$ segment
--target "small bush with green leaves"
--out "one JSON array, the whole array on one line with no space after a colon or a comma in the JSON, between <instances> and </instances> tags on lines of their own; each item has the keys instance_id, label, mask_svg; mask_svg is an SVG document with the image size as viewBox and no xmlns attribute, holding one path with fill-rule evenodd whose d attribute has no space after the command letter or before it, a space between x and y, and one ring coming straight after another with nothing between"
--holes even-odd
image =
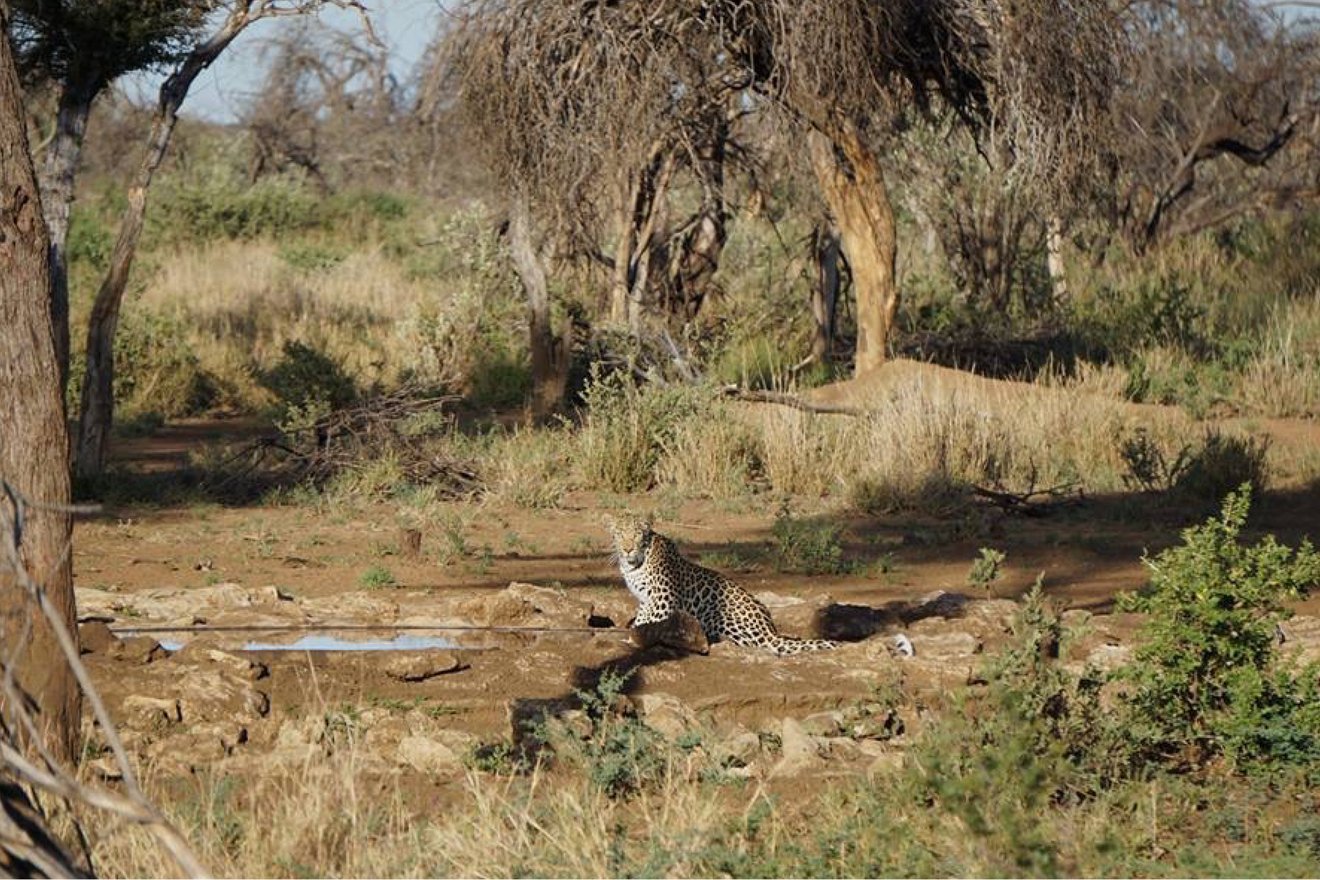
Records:
<instances>
[{"instance_id":1,"label":"small bush with green leaves","mask_svg":"<svg viewBox=\"0 0 1320 880\"><path fill-rule=\"evenodd\" d=\"M612 798L627 797L660 780L665 768L668 743L662 735L634 716L620 713L617 708L632 671L605 670L594 689L574 690L588 721L586 732L577 732L562 722L552 719L545 721L536 733L537 738L551 745L558 760L566 761L584 769L591 782Z\"/></svg>"},{"instance_id":2,"label":"small bush with green leaves","mask_svg":"<svg viewBox=\"0 0 1320 880\"><path fill-rule=\"evenodd\" d=\"M352 402L358 395L357 389L352 379L338 362L315 348L297 340L289 340L284 343L281 358L273 367L261 373L259 380L277 399L277 417L282 429L287 432L307 427L321 417Z\"/></svg>"},{"instance_id":3,"label":"small bush with green leaves","mask_svg":"<svg viewBox=\"0 0 1320 880\"><path fill-rule=\"evenodd\" d=\"M989 589L992 583L1001 577L1001 567L1006 558L1004 552L989 548L980 548L978 557L973 563L968 573L968 584Z\"/></svg>"},{"instance_id":4,"label":"small bush with green leaves","mask_svg":"<svg viewBox=\"0 0 1320 880\"><path fill-rule=\"evenodd\" d=\"M1144 593L1121 596L1120 607L1149 614L1134 663L1123 672L1130 689L1126 696L1131 735L1145 761L1176 759L1198 766L1221 754L1246 767L1320 760L1320 701L1315 667L1295 674L1281 666L1274 651L1278 623L1290 615L1285 604L1320 585L1320 556L1307 541L1294 551L1269 535L1251 546L1239 540L1252 501L1249 484L1226 497L1221 514L1183 532L1183 543L1144 561L1152 579Z\"/></svg>"},{"instance_id":5,"label":"small bush with green leaves","mask_svg":"<svg viewBox=\"0 0 1320 880\"><path fill-rule=\"evenodd\" d=\"M359 579L359 583L365 587L388 587L397 585L397 580L394 574L386 567L379 565L373 565L363 572Z\"/></svg>"},{"instance_id":6,"label":"small bush with green leaves","mask_svg":"<svg viewBox=\"0 0 1320 880\"><path fill-rule=\"evenodd\" d=\"M772 531L781 569L808 574L839 574L848 570L848 564L844 559L841 541L842 527L824 520L796 517L785 503L778 511Z\"/></svg>"}]
</instances>

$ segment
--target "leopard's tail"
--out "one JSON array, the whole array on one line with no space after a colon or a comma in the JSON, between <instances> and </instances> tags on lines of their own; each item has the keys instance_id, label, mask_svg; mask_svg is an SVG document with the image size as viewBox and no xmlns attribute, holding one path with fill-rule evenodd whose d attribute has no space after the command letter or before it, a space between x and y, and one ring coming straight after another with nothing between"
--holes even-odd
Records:
<instances>
[{"instance_id":1,"label":"leopard's tail","mask_svg":"<svg viewBox=\"0 0 1320 880\"><path fill-rule=\"evenodd\" d=\"M841 647L841 643L835 641L820 639L802 639L786 636L777 636L775 640L770 646L773 651L780 655L790 655L812 651L829 650Z\"/></svg>"}]
</instances>

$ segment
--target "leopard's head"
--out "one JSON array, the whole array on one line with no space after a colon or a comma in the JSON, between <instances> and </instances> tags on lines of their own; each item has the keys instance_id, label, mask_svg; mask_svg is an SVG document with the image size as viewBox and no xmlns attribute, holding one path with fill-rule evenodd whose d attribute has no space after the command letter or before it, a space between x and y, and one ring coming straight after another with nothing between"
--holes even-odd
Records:
<instances>
[{"instance_id":1,"label":"leopard's head","mask_svg":"<svg viewBox=\"0 0 1320 880\"><path fill-rule=\"evenodd\" d=\"M603 517L603 521L612 538L614 558L624 573L640 568L644 563L654 535L650 517L640 517L630 514L623 514L617 519L607 515Z\"/></svg>"}]
</instances>

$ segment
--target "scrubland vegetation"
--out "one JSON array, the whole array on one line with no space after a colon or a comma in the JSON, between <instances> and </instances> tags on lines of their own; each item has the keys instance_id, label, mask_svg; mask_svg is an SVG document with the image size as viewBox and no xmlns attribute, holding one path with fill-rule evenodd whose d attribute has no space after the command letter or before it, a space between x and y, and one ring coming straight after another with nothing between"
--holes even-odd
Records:
<instances>
[{"instance_id":1,"label":"scrubland vegetation","mask_svg":"<svg viewBox=\"0 0 1320 880\"><path fill-rule=\"evenodd\" d=\"M839 780L805 801L736 774L739 763L701 726L669 738L616 708L617 679L583 695L583 724L539 729L540 757L505 741L468 755L468 777L434 812L358 773L354 722L328 713L324 754L282 777L157 779L155 792L210 866L225 874L665 876L1086 875L1314 875L1320 860L1315 795L1320 754L1320 688L1315 669L1291 669L1275 656L1273 622L1320 577L1316 553L1240 536L1253 491L1314 483L1320 455L1281 451L1250 431L1256 420L1315 416L1320 384L1320 251L1314 219L1249 221L1224 234L1190 239L1150 267L1116 258L1078 287L1073 300L1027 315L985 313L952 293L934 261L906 268L910 289L892 352L975 369L983 356L993 375L1026 384L887 382L857 417L743 402L721 393L726 384L804 394L836 373L793 369L804 357L812 329L796 307L806 284L774 231L750 218L735 224L725 265L727 298L711 304L698 381L637 383L612 349L577 353L572 404L560 419L537 423L522 409L530 384L520 293L492 215L478 202L457 206L384 193L320 197L285 179L244 186L221 163L202 182L176 172L153 210L145 261L121 333L121 432L149 431L164 420L224 414L268 421L302 452L315 442L301 429L337 410L388 394L453 396L442 408L412 411L390 428L390 443L308 474L271 459L252 471L218 449L196 453L190 479L144 484L114 469L95 490L108 499L169 504L224 498L250 503L359 505L385 502L425 518L430 504L456 491L476 504L555 508L571 491L717 499L775 507L782 499L824 510L975 519L974 486L1013 492L1141 493L1183 511L1223 511L1185 534L1183 544L1149 560L1151 587L1128 602L1150 616L1145 644L1128 666L1109 672L1060 665L1057 644L1072 637L1042 594L1027 597L1009 650L984 661L984 685L918 710L934 719L868 778ZM784 513L774 531L788 571L839 572L838 536ZM114 875L170 871L146 841L125 831L98 845L98 865ZM72 238L75 277L96 267L108 236L94 196L81 203ZM436 457L476 477L460 485L415 464ZM555 301L565 315L590 306L563 290ZM376 566L361 581L385 582L389 571Z\"/></svg>"},{"instance_id":2,"label":"scrubland vegetation","mask_svg":"<svg viewBox=\"0 0 1320 880\"><path fill-rule=\"evenodd\" d=\"M961 585L990 599L1011 556L993 545L1013 517L1069 511L1061 532L1121 519L1146 540L1145 587L1099 604L1141 619L1137 646L1104 668L1069 657L1088 618L1064 615L1041 584L1021 597L1007 647L980 655L964 686L920 699L897 677L849 712L866 722L832 740L886 749L865 774L790 780L752 769L711 712L675 733L650 727L625 698L629 674L610 667L553 713L468 749L462 779L417 783L373 765L360 705L314 705L310 751L278 772L166 772L144 765L145 787L216 873L250 876L386 875L541 876L1320 875L1320 669L1280 650L1281 625L1320 583L1320 557L1309 542L1260 533L1248 514L1320 491L1320 215L1314 202L1315 32L1276 41L1264 17L1237 28L1234 3L1173 5L1196 26L1218 26L1202 55L1114 50L1089 5L1033 4L1017 23L904 7L913 34L865 28L863 50L813 55L813 40L845 32L863 3L729 5L732 25L697 21L682 3L658 5L691 39L660 39L634 70L581 34L578 3L474 2L409 88L392 91L376 50L307 31L272 48L283 87L254 98L236 125L187 122L155 181L114 342L114 434L108 466L79 474L73 497L105 504L109 517L280 508L323 518L355 512L430 535L429 562L488 572L495 551L464 536L471 517L628 506L672 510L693 499L761 517L772 568L806 577L879 578L895 563L891 546L844 553L845 522L938 524L935 535L982 545ZM123 152L110 138L89 140L67 239L72 336L69 413L83 400L83 338L125 208ZM176 870L144 830L114 826L87 841L98 872L132 877ZM211 435L178 467L146 467L121 452L183 425ZM395 546L355 562L353 587L376 595L406 588ZM741 57L744 6L779 28L764 57ZM135 132L146 111L102 101L92 130ZM1148 40L1197 40L1154 14L1132 30ZM794 745L763 729L748 747L786 761ZM882 200L896 241L855 221ZM567 72L546 35L585 43ZM745 562L732 545L702 557L720 569ZM537 28L487 43L523 11ZM643 42L656 36L619 11L619 32ZM550 561L600 547L540 547ZM260 555L274 552L264 525L250 537ZM1074 39L1077 58L1050 55L1063 36ZM212 558L193 567L212 587ZM875 334L885 302L897 309Z\"/></svg>"}]
</instances>

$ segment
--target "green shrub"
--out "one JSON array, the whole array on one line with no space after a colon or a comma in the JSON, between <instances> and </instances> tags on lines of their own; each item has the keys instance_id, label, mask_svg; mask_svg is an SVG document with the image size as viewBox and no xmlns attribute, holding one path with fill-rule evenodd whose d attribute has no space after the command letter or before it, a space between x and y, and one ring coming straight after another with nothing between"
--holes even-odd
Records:
<instances>
[{"instance_id":1,"label":"green shrub","mask_svg":"<svg viewBox=\"0 0 1320 880\"><path fill-rule=\"evenodd\" d=\"M259 382L276 396L277 404L277 418L286 432L306 427L331 411L344 407L356 399L358 392L352 379L341 365L325 354L306 344L296 340L288 340L283 345L281 358L275 365L258 376Z\"/></svg>"},{"instance_id":2,"label":"green shrub","mask_svg":"<svg viewBox=\"0 0 1320 880\"><path fill-rule=\"evenodd\" d=\"M202 367L187 342L184 327L178 319L161 313L129 308L123 314L114 340L115 360L115 403L127 415L150 411L167 418L196 414L211 405L216 395L215 381ZM75 368L71 377L78 387L70 390L80 393L82 370ZM81 366L81 360L74 360L75 365Z\"/></svg>"},{"instance_id":3,"label":"green shrub","mask_svg":"<svg viewBox=\"0 0 1320 880\"><path fill-rule=\"evenodd\" d=\"M388 587L397 585L397 579L389 569L379 565L373 565L363 572L359 579L360 585L370 588L379 587Z\"/></svg>"},{"instance_id":4,"label":"green shrub","mask_svg":"<svg viewBox=\"0 0 1320 880\"><path fill-rule=\"evenodd\" d=\"M1149 614L1133 664L1123 673L1131 688L1126 697L1131 735L1146 761L1175 759L1197 766L1221 754L1244 766L1320 760L1320 710L1316 709L1317 674L1314 668L1295 676L1280 667L1275 654L1277 623L1290 615L1284 603L1320 585L1320 556L1307 541L1295 551L1269 536L1248 547L1239 540L1250 506L1251 488L1245 484L1225 499L1221 515L1183 532L1183 544L1143 560L1151 575L1150 585L1142 594L1121 596L1120 607Z\"/></svg>"},{"instance_id":5,"label":"green shrub","mask_svg":"<svg viewBox=\"0 0 1320 880\"><path fill-rule=\"evenodd\" d=\"M989 548L980 548L978 557L973 563L968 573L967 580L968 584L982 587L988 590L993 582L1001 578L1001 566L1006 558L1004 552Z\"/></svg>"},{"instance_id":6,"label":"green shrub","mask_svg":"<svg viewBox=\"0 0 1320 880\"><path fill-rule=\"evenodd\" d=\"M587 720L586 730L576 730L566 723L552 719L543 724L536 736L553 747L556 759L577 766L585 772L592 783L611 798L627 797L660 780L666 765L667 743L663 736L629 713L619 713L619 707L626 686L633 673L606 669L594 689L574 691Z\"/></svg>"},{"instance_id":7,"label":"green shrub","mask_svg":"<svg viewBox=\"0 0 1320 880\"><path fill-rule=\"evenodd\" d=\"M841 542L842 527L820 519L799 518L793 515L786 503L777 512L772 531L781 570L810 574L837 574L846 572L851 566L844 560Z\"/></svg>"},{"instance_id":8,"label":"green shrub","mask_svg":"<svg viewBox=\"0 0 1320 880\"><path fill-rule=\"evenodd\" d=\"M279 236L319 225L322 219L318 200L304 185L282 178L267 178L248 186L221 173L212 179L199 182L179 181L163 187L153 200L149 220L155 236L172 241L204 242L219 239L248 239Z\"/></svg>"}]
</instances>

